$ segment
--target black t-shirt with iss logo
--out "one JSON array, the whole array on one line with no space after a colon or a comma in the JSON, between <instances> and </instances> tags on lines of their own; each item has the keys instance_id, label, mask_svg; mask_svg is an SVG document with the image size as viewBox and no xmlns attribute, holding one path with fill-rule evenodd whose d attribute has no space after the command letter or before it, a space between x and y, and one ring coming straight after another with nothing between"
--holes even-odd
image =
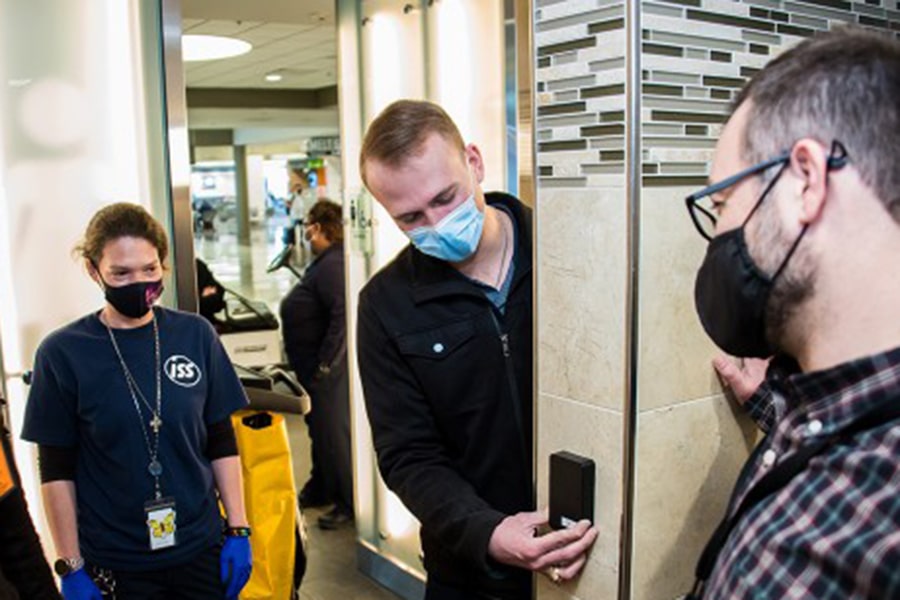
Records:
<instances>
[{"instance_id":1,"label":"black t-shirt with iss logo","mask_svg":"<svg viewBox=\"0 0 900 600\"><path fill-rule=\"evenodd\" d=\"M150 553L143 504L153 497L153 477L149 474L147 440L154 442L149 407L156 404L155 349L152 323L139 328L112 330L125 362L140 391L135 404L106 328L95 312L49 335L37 351L22 437L41 444L76 448L78 459L76 482L81 550L87 561L113 569L155 569L180 564L216 543L221 531L211 466L205 455L207 427L224 419L247 403L245 393L211 324L196 315L156 307L159 332L162 404L159 455L162 495L175 499L177 514L177 546Z\"/></svg>"}]
</instances>

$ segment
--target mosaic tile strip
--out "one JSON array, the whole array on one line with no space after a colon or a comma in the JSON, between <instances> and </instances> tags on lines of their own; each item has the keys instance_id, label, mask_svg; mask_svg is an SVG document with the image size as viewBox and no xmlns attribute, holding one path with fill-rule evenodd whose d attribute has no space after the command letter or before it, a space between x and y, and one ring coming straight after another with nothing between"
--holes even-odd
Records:
<instances>
[{"instance_id":1,"label":"mosaic tile strip","mask_svg":"<svg viewBox=\"0 0 900 600\"><path fill-rule=\"evenodd\" d=\"M900 13L894 13L879 0L852 2L841 0L747 0L739 2L724 2L720 0L657 0L642 3L645 15L643 36L642 139L644 186L686 185L702 182L708 171L708 160L721 124L727 117L733 97L766 62L800 40L842 24L851 23L888 31L900 31ZM661 4L678 7L678 15L658 9ZM682 60L665 60L659 46L671 57L681 53ZM682 87L681 99L668 89L659 86ZM706 62L689 60L700 53L709 53ZM705 160L694 160L698 153L708 153ZM693 101L707 101L692 107L684 103Z\"/></svg>"},{"instance_id":2,"label":"mosaic tile strip","mask_svg":"<svg viewBox=\"0 0 900 600\"><path fill-rule=\"evenodd\" d=\"M847 22L888 32L900 38L900 0L647 0L641 3L642 124L643 184L650 186L683 185L705 179L708 159L736 92L768 61L802 39ZM553 187L607 185L612 174L624 174L625 45L623 0L536 0L535 36L537 59L538 108L537 115L539 184Z\"/></svg>"},{"instance_id":3,"label":"mosaic tile strip","mask_svg":"<svg viewBox=\"0 0 900 600\"><path fill-rule=\"evenodd\" d=\"M624 0L571 0L564 2L536 1L541 10L535 20L535 42L538 58L537 83L542 84L537 99L537 131L539 135L537 156L538 186L554 188L608 186L611 176L624 174L624 113L625 103ZM577 92L577 97L570 99L573 90Z\"/></svg>"}]
</instances>

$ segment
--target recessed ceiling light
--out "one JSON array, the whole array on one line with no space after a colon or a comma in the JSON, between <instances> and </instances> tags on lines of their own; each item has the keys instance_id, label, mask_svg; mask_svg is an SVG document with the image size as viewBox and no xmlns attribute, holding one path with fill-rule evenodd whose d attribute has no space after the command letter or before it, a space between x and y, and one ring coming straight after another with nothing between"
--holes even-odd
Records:
<instances>
[{"instance_id":1,"label":"recessed ceiling light","mask_svg":"<svg viewBox=\"0 0 900 600\"><path fill-rule=\"evenodd\" d=\"M234 38L219 36L187 34L182 36L182 50L183 60L187 62L196 61L214 60L233 57L247 53L252 49L252 45L245 41Z\"/></svg>"},{"instance_id":2,"label":"recessed ceiling light","mask_svg":"<svg viewBox=\"0 0 900 600\"><path fill-rule=\"evenodd\" d=\"M265 80L268 82L278 82L283 80L283 74L276 72L271 72L265 75Z\"/></svg>"}]
</instances>

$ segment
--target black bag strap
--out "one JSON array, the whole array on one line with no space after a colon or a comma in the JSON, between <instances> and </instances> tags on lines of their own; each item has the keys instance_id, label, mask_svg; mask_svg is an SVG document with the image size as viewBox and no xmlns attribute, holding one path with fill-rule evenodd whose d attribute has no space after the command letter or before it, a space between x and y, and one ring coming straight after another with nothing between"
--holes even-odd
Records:
<instances>
[{"instance_id":1,"label":"black bag strap","mask_svg":"<svg viewBox=\"0 0 900 600\"><path fill-rule=\"evenodd\" d=\"M712 572L715 563L731 532L747 512L770 495L784 487L799 473L804 470L812 458L838 441L849 439L858 433L890 422L900 418L900 398L892 395L879 403L876 407L845 429L831 436L816 441L799 449L777 465L762 478L745 496L730 518L726 515L720 523L707 543L698 561L695 571L695 585L684 600L694 600L699 599L706 581Z\"/></svg>"}]
</instances>

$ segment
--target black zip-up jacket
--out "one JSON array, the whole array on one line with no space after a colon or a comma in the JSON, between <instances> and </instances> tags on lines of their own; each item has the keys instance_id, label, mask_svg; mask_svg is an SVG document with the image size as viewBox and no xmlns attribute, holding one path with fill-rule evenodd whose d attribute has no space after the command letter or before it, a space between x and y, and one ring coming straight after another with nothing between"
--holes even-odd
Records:
<instances>
[{"instance_id":1,"label":"black zip-up jacket","mask_svg":"<svg viewBox=\"0 0 900 600\"><path fill-rule=\"evenodd\" d=\"M421 522L421 536L428 576L455 587L499 598L530 598L531 573L493 562L486 553L492 531L506 515L533 509L532 454L532 244L531 211L515 198L498 192L485 195L489 205L503 205L513 217L516 227L514 274L504 312L497 311L479 286L445 262L423 254L410 245L370 280L360 293L358 328L358 357L365 399L381 473L387 484Z\"/></svg>"}]
</instances>

